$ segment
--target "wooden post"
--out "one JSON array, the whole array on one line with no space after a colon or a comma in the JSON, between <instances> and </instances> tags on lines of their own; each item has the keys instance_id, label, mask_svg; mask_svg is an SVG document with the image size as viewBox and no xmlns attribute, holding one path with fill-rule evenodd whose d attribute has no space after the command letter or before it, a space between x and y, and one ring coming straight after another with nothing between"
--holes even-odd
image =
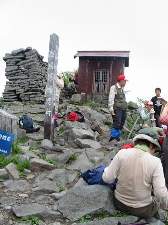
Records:
<instances>
[{"instance_id":1,"label":"wooden post","mask_svg":"<svg viewBox=\"0 0 168 225\"><path fill-rule=\"evenodd\" d=\"M48 139L53 141L54 137L54 121L53 116L55 112L55 89L56 87L55 82L57 74L58 55L59 41L59 37L55 34L51 34L53 35L50 35L49 49L48 60L48 76L46 88L46 93L45 91L46 97L45 108L46 112L45 112L44 131L44 139Z\"/></svg>"}]
</instances>

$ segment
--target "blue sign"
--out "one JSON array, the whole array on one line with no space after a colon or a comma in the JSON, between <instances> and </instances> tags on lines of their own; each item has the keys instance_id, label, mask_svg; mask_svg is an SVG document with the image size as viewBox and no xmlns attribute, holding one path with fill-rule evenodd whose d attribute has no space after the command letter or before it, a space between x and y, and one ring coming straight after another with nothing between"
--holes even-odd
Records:
<instances>
[{"instance_id":1,"label":"blue sign","mask_svg":"<svg viewBox=\"0 0 168 225\"><path fill-rule=\"evenodd\" d=\"M12 147L13 142L15 138L15 135L11 133L4 131L0 130L0 154L9 155L11 153Z\"/></svg>"}]
</instances>

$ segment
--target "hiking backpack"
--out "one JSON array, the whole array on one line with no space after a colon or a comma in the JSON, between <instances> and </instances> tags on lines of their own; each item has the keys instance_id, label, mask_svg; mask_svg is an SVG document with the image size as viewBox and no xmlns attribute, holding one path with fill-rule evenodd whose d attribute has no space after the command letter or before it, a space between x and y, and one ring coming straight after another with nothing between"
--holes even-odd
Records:
<instances>
[{"instance_id":1,"label":"hiking backpack","mask_svg":"<svg viewBox=\"0 0 168 225\"><path fill-rule=\"evenodd\" d=\"M33 119L30 117L26 115L24 115L20 117L19 120L19 124L20 128L27 130L34 128L33 127Z\"/></svg>"}]
</instances>

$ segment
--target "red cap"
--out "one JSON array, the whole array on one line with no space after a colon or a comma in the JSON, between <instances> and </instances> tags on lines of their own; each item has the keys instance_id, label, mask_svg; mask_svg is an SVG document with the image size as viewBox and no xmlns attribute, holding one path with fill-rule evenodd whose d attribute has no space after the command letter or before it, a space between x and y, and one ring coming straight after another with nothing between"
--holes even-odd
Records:
<instances>
[{"instance_id":1,"label":"red cap","mask_svg":"<svg viewBox=\"0 0 168 225\"><path fill-rule=\"evenodd\" d=\"M118 82L123 81L127 81L125 75L124 74L120 74L117 78L117 80Z\"/></svg>"}]
</instances>

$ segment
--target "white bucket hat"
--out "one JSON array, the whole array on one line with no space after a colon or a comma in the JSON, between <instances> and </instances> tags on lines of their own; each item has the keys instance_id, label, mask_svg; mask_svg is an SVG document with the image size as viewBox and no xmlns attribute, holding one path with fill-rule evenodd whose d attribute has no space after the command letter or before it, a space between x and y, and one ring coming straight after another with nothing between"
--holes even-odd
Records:
<instances>
[{"instance_id":1,"label":"white bucket hat","mask_svg":"<svg viewBox=\"0 0 168 225\"><path fill-rule=\"evenodd\" d=\"M148 135L144 134L139 134L135 136L133 140L135 142L139 140L144 140L148 141L156 146L157 146L158 150L161 150L161 147L158 141L158 139L155 139Z\"/></svg>"}]
</instances>

